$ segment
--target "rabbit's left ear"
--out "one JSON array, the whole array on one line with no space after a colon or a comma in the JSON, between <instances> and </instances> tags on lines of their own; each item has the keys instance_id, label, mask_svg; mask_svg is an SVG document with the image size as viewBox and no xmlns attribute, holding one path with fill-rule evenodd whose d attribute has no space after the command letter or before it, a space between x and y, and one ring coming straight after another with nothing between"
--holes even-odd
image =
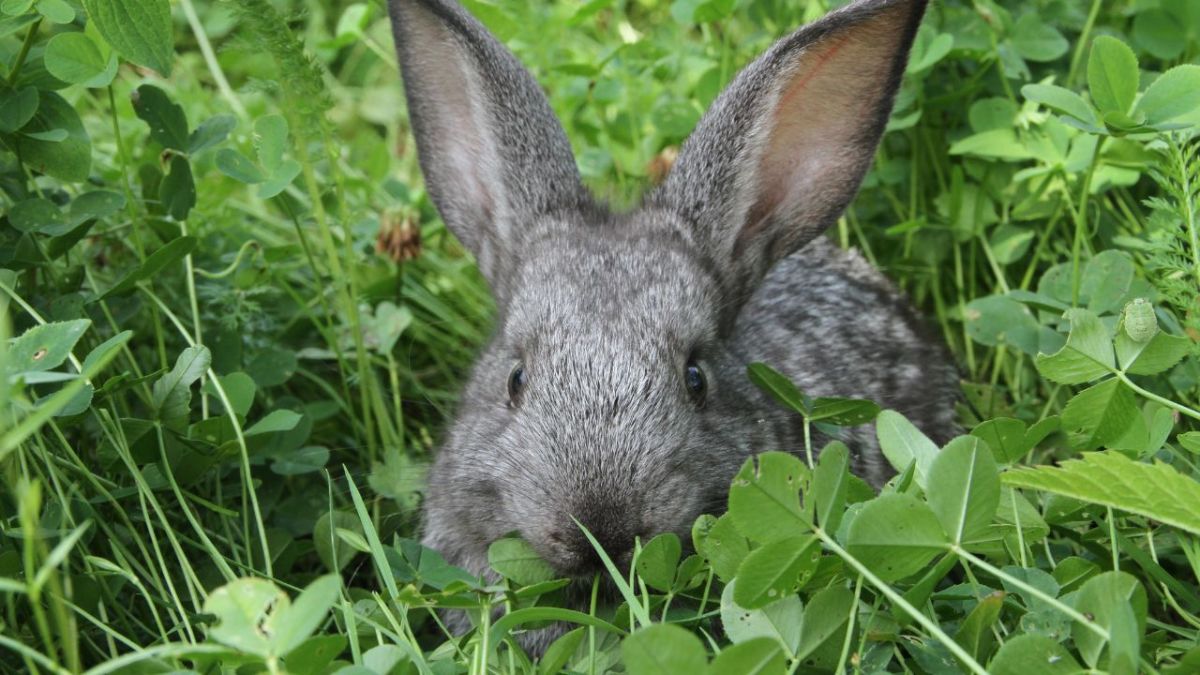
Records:
<instances>
[{"instance_id":1,"label":"rabbit's left ear","mask_svg":"<svg viewBox=\"0 0 1200 675\"><path fill-rule=\"evenodd\" d=\"M859 0L785 37L742 71L714 103L683 147L671 174L647 205L673 210L690 223L693 243L709 256L735 295L746 296L774 262L798 249L834 222L857 192L888 120L912 42L928 0Z\"/></svg>"},{"instance_id":2,"label":"rabbit's left ear","mask_svg":"<svg viewBox=\"0 0 1200 675\"><path fill-rule=\"evenodd\" d=\"M407 97L409 115L427 188L448 228L473 252L499 301L505 299L505 274L519 255L521 231L533 217L588 205L590 198L582 184L568 139L537 82L515 57L484 26L453 0L389 0L389 9Z\"/></svg>"}]
</instances>

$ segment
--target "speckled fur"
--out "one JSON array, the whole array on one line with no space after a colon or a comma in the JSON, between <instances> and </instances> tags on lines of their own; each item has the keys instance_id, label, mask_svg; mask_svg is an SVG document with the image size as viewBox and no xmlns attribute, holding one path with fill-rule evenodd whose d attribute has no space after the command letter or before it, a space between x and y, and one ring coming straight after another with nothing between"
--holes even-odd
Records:
<instances>
[{"instance_id":1,"label":"speckled fur","mask_svg":"<svg viewBox=\"0 0 1200 675\"><path fill-rule=\"evenodd\" d=\"M563 574L589 576L595 562L571 517L582 521L608 549L620 558L634 538L675 531L685 540L696 516L723 510L729 482L739 466L756 451L803 449L801 425L747 381L746 364L764 361L794 379L808 394L865 397L902 412L937 440L953 435L957 375L949 357L890 283L855 253L843 251L820 235L852 200L880 137L925 0L861 0L783 39L741 73L701 121L665 184L632 213L611 213L583 190L565 136L532 78L484 28L450 0L390 0L414 130L429 190L449 227L474 251L498 301L497 329L473 370L430 477L425 512L425 542L462 567L486 575L489 543L515 530ZM831 58L845 42L873 58L834 66L860 111L804 109L827 129L805 129L786 117L812 59ZM877 486L891 475L869 425L846 432L858 474ZM681 376L693 356L706 372L708 391L701 407L690 397ZM516 402L508 400L507 379L516 363L524 364L528 382ZM543 630L526 641L537 652L555 632Z\"/></svg>"}]
</instances>

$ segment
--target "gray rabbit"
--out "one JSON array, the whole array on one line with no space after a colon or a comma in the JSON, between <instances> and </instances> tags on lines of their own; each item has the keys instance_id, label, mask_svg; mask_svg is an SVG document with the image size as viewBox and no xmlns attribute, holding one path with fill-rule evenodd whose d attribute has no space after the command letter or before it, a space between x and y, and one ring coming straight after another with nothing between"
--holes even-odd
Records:
<instances>
[{"instance_id":1,"label":"gray rabbit","mask_svg":"<svg viewBox=\"0 0 1200 675\"><path fill-rule=\"evenodd\" d=\"M790 377L809 395L863 397L901 411L937 440L952 436L958 375L950 359L893 286L857 255L840 249L821 236L855 195L882 135L926 0L859 0L784 38L742 71L701 120L665 181L632 213L613 213L582 186L568 139L536 82L508 50L453 0L389 0L412 126L429 193L448 226L473 253L498 302L497 331L477 362L431 474L425 509L425 543L474 573L486 573L488 545L515 530L563 575L590 579L598 559L571 517L586 525L615 561L627 563L635 539L673 531L685 541L696 516L723 511L730 480L747 457L759 451L804 448L799 418L781 409L747 380L746 365L764 361ZM846 433L856 472L877 486L892 474L868 425Z\"/></svg>"}]
</instances>

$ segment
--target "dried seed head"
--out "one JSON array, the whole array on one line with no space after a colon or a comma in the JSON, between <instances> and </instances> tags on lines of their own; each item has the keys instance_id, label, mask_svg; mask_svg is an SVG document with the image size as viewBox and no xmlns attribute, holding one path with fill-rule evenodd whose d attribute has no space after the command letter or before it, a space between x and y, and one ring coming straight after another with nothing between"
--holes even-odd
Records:
<instances>
[{"instance_id":1,"label":"dried seed head","mask_svg":"<svg viewBox=\"0 0 1200 675\"><path fill-rule=\"evenodd\" d=\"M650 160L646 168L647 174L653 185L661 184L666 178L679 155L679 148L676 146L668 146L662 150Z\"/></svg>"},{"instance_id":2,"label":"dried seed head","mask_svg":"<svg viewBox=\"0 0 1200 675\"><path fill-rule=\"evenodd\" d=\"M382 213L380 228L376 242L376 251L396 262L410 261L418 257L421 251L421 235L419 226L415 215L403 210L389 210Z\"/></svg>"}]
</instances>

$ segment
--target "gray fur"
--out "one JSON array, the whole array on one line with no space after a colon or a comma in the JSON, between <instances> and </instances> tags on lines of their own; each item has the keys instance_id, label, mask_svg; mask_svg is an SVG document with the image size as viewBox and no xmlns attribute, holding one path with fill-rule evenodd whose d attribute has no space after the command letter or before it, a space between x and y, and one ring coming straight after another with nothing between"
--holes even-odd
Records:
<instances>
[{"instance_id":1,"label":"gray fur","mask_svg":"<svg viewBox=\"0 0 1200 675\"><path fill-rule=\"evenodd\" d=\"M516 530L563 574L589 578L596 561L570 518L580 519L616 559L626 562L634 538L675 531L685 541L696 516L723 510L730 479L749 455L767 450L803 451L802 431L797 417L782 410L747 381L746 364L762 360L791 377L809 394L867 397L902 412L937 440L952 436L957 374L943 347L926 335L912 309L887 280L859 257L818 236L853 198L882 132L926 0L861 0L783 39L739 75L700 123L664 186L632 213L612 213L588 198L571 161L566 139L533 79L475 20L448 0L390 0L420 157L429 189L447 224L478 257L498 299L497 331L477 362L431 474L425 509L425 543L472 572L487 574L486 548L496 539ZM848 432L858 474L877 486L891 475L868 425ZM807 92L810 69L820 91L825 62L860 110L826 110L794 94ZM686 364L693 355L706 373L708 390L698 407L682 380ZM524 364L528 382L516 401L509 401L507 381L517 363ZM859 50L880 57L847 62ZM808 120L823 125L816 130L796 126Z\"/></svg>"}]
</instances>

